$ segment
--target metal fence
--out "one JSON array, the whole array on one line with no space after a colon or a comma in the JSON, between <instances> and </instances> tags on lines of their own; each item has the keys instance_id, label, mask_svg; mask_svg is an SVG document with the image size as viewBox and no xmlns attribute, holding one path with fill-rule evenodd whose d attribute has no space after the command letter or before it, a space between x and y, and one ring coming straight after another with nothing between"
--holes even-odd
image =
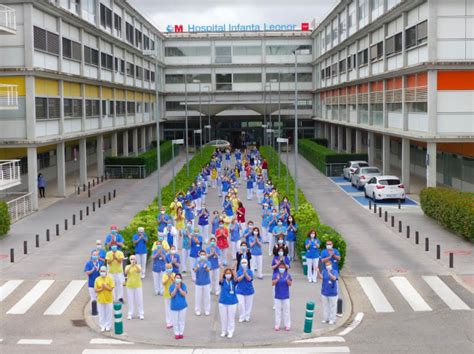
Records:
<instances>
[{"instance_id":1,"label":"metal fence","mask_svg":"<svg viewBox=\"0 0 474 354\"><path fill-rule=\"evenodd\" d=\"M12 187L21 183L21 179L20 160L0 160L0 190Z\"/></svg>"},{"instance_id":2,"label":"metal fence","mask_svg":"<svg viewBox=\"0 0 474 354\"><path fill-rule=\"evenodd\" d=\"M16 23L16 11L13 9L4 5L0 4L0 27L4 27L10 31L16 31L17 28Z\"/></svg>"},{"instance_id":3,"label":"metal fence","mask_svg":"<svg viewBox=\"0 0 474 354\"><path fill-rule=\"evenodd\" d=\"M105 171L109 178L122 179L142 179L147 177L147 173L144 165L105 165Z\"/></svg>"},{"instance_id":4,"label":"metal fence","mask_svg":"<svg viewBox=\"0 0 474 354\"><path fill-rule=\"evenodd\" d=\"M13 223L25 217L33 212L32 205L32 193L8 193L3 195L3 197L14 198L7 201L7 204L11 221Z\"/></svg>"},{"instance_id":5,"label":"metal fence","mask_svg":"<svg viewBox=\"0 0 474 354\"><path fill-rule=\"evenodd\" d=\"M326 176L330 177L337 176L342 176L343 174L343 169L346 164L344 163L334 163L332 164L325 164L326 168Z\"/></svg>"}]
</instances>

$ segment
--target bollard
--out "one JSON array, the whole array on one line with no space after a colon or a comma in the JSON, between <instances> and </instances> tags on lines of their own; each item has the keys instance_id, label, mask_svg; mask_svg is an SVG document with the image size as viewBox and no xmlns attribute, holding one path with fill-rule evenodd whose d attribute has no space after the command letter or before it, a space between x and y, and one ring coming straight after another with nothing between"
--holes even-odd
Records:
<instances>
[{"instance_id":1,"label":"bollard","mask_svg":"<svg viewBox=\"0 0 474 354\"><path fill-rule=\"evenodd\" d=\"M92 210L94 213L96 208L95 207L95 202L93 202L92 205Z\"/></svg>"},{"instance_id":2,"label":"bollard","mask_svg":"<svg viewBox=\"0 0 474 354\"><path fill-rule=\"evenodd\" d=\"M56 224L56 236L59 236L59 224Z\"/></svg>"},{"instance_id":3,"label":"bollard","mask_svg":"<svg viewBox=\"0 0 474 354\"><path fill-rule=\"evenodd\" d=\"M46 231L46 241L49 242L50 240L50 231L48 228Z\"/></svg>"},{"instance_id":4,"label":"bollard","mask_svg":"<svg viewBox=\"0 0 474 354\"><path fill-rule=\"evenodd\" d=\"M64 230L68 230L68 221L66 218L64 221Z\"/></svg>"},{"instance_id":5,"label":"bollard","mask_svg":"<svg viewBox=\"0 0 474 354\"><path fill-rule=\"evenodd\" d=\"M379 218L383 217L382 216L382 209L383 208L379 207Z\"/></svg>"},{"instance_id":6,"label":"bollard","mask_svg":"<svg viewBox=\"0 0 474 354\"><path fill-rule=\"evenodd\" d=\"M105 181L104 180L104 176L102 174L101 178L101 182ZM106 177L105 179L107 179L107 174Z\"/></svg>"},{"instance_id":7,"label":"bollard","mask_svg":"<svg viewBox=\"0 0 474 354\"><path fill-rule=\"evenodd\" d=\"M11 248L10 251L10 262L13 263L14 263L14 248Z\"/></svg>"},{"instance_id":8,"label":"bollard","mask_svg":"<svg viewBox=\"0 0 474 354\"><path fill-rule=\"evenodd\" d=\"M398 199L398 209L401 209L401 201L402 200Z\"/></svg>"},{"instance_id":9,"label":"bollard","mask_svg":"<svg viewBox=\"0 0 474 354\"><path fill-rule=\"evenodd\" d=\"M441 257L441 246L438 244L436 247L436 258L439 260Z\"/></svg>"},{"instance_id":10,"label":"bollard","mask_svg":"<svg viewBox=\"0 0 474 354\"><path fill-rule=\"evenodd\" d=\"M454 267L454 255L451 251L449 254L449 267L452 268Z\"/></svg>"},{"instance_id":11,"label":"bollard","mask_svg":"<svg viewBox=\"0 0 474 354\"><path fill-rule=\"evenodd\" d=\"M374 203L374 206L373 211L375 215L377 212L377 205L378 204Z\"/></svg>"},{"instance_id":12,"label":"bollard","mask_svg":"<svg viewBox=\"0 0 474 354\"><path fill-rule=\"evenodd\" d=\"M109 190L108 195L108 199L110 202L111 198L111 193Z\"/></svg>"},{"instance_id":13,"label":"bollard","mask_svg":"<svg viewBox=\"0 0 474 354\"><path fill-rule=\"evenodd\" d=\"M28 252L27 251L27 241L24 241L23 245L24 251L25 256Z\"/></svg>"},{"instance_id":14,"label":"bollard","mask_svg":"<svg viewBox=\"0 0 474 354\"><path fill-rule=\"evenodd\" d=\"M92 182L92 186L95 187L95 179L93 179Z\"/></svg>"},{"instance_id":15,"label":"bollard","mask_svg":"<svg viewBox=\"0 0 474 354\"><path fill-rule=\"evenodd\" d=\"M304 333L312 333L313 320L314 312L315 305L314 302L307 302L306 307L306 313L304 325Z\"/></svg>"},{"instance_id":16,"label":"bollard","mask_svg":"<svg viewBox=\"0 0 474 354\"><path fill-rule=\"evenodd\" d=\"M106 195L104 195L103 198L103 203L105 206L106 202Z\"/></svg>"},{"instance_id":17,"label":"bollard","mask_svg":"<svg viewBox=\"0 0 474 354\"><path fill-rule=\"evenodd\" d=\"M429 238L427 237L425 237L425 251L428 252L429 250Z\"/></svg>"},{"instance_id":18,"label":"bollard","mask_svg":"<svg viewBox=\"0 0 474 354\"><path fill-rule=\"evenodd\" d=\"M91 183L92 182L88 181L88 189L92 188L91 187Z\"/></svg>"},{"instance_id":19,"label":"bollard","mask_svg":"<svg viewBox=\"0 0 474 354\"><path fill-rule=\"evenodd\" d=\"M86 216L89 216L89 206L86 206Z\"/></svg>"},{"instance_id":20,"label":"bollard","mask_svg":"<svg viewBox=\"0 0 474 354\"><path fill-rule=\"evenodd\" d=\"M39 248L39 234L36 234L35 239L35 244L36 248Z\"/></svg>"},{"instance_id":21,"label":"bollard","mask_svg":"<svg viewBox=\"0 0 474 354\"><path fill-rule=\"evenodd\" d=\"M85 193L86 189L86 184L83 184L83 190Z\"/></svg>"},{"instance_id":22,"label":"bollard","mask_svg":"<svg viewBox=\"0 0 474 354\"><path fill-rule=\"evenodd\" d=\"M336 316L341 317L342 317L343 313L343 300L340 298L338 298L337 303L337 311Z\"/></svg>"},{"instance_id":23,"label":"bollard","mask_svg":"<svg viewBox=\"0 0 474 354\"><path fill-rule=\"evenodd\" d=\"M77 190L77 194L80 195L80 186L78 186Z\"/></svg>"},{"instance_id":24,"label":"bollard","mask_svg":"<svg viewBox=\"0 0 474 354\"><path fill-rule=\"evenodd\" d=\"M415 233L415 243L418 244L419 244L419 233L417 230Z\"/></svg>"},{"instance_id":25,"label":"bollard","mask_svg":"<svg viewBox=\"0 0 474 354\"><path fill-rule=\"evenodd\" d=\"M101 200L102 199L98 198L98 208L101 208Z\"/></svg>"},{"instance_id":26,"label":"bollard","mask_svg":"<svg viewBox=\"0 0 474 354\"><path fill-rule=\"evenodd\" d=\"M395 219L395 218L392 214L391 219L391 227L394 227Z\"/></svg>"},{"instance_id":27,"label":"bollard","mask_svg":"<svg viewBox=\"0 0 474 354\"><path fill-rule=\"evenodd\" d=\"M97 186L100 182L100 179L98 175L96 178L97 182ZM102 181L103 183L103 180Z\"/></svg>"},{"instance_id":28,"label":"bollard","mask_svg":"<svg viewBox=\"0 0 474 354\"><path fill-rule=\"evenodd\" d=\"M117 197L116 196L116 191L114 188L113 193L113 198Z\"/></svg>"},{"instance_id":29,"label":"bollard","mask_svg":"<svg viewBox=\"0 0 474 354\"><path fill-rule=\"evenodd\" d=\"M91 196L91 191L92 190L88 189L88 198L92 197Z\"/></svg>"},{"instance_id":30,"label":"bollard","mask_svg":"<svg viewBox=\"0 0 474 354\"><path fill-rule=\"evenodd\" d=\"M121 308L122 310L122 304L120 303L114 303L113 307L114 309L114 330L117 335L123 334L123 326Z\"/></svg>"},{"instance_id":31,"label":"bollard","mask_svg":"<svg viewBox=\"0 0 474 354\"><path fill-rule=\"evenodd\" d=\"M407 225L406 230L406 237L407 239L410 238L410 227L411 226Z\"/></svg>"},{"instance_id":32,"label":"bollard","mask_svg":"<svg viewBox=\"0 0 474 354\"><path fill-rule=\"evenodd\" d=\"M82 208L79 212L79 218L81 222L83 219L83 211Z\"/></svg>"},{"instance_id":33,"label":"bollard","mask_svg":"<svg viewBox=\"0 0 474 354\"><path fill-rule=\"evenodd\" d=\"M402 231L402 222L403 221L399 220L399 233L403 232Z\"/></svg>"},{"instance_id":34,"label":"bollard","mask_svg":"<svg viewBox=\"0 0 474 354\"><path fill-rule=\"evenodd\" d=\"M91 303L91 315L93 316L97 316L98 314L97 305L97 301L93 300Z\"/></svg>"},{"instance_id":35,"label":"bollard","mask_svg":"<svg viewBox=\"0 0 474 354\"><path fill-rule=\"evenodd\" d=\"M384 221L387 222L388 220L388 212L386 211L383 213L385 214L384 217Z\"/></svg>"},{"instance_id":36,"label":"bollard","mask_svg":"<svg viewBox=\"0 0 474 354\"><path fill-rule=\"evenodd\" d=\"M369 198L369 210L373 209L372 208L372 202Z\"/></svg>"},{"instance_id":37,"label":"bollard","mask_svg":"<svg viewBox=\"0 0 474 354\"><path fill-rule=\"evenodd\" d=\"M74 213L72 216L72 225L76 225L76 216Z\"/></svg>"}]
</instances>

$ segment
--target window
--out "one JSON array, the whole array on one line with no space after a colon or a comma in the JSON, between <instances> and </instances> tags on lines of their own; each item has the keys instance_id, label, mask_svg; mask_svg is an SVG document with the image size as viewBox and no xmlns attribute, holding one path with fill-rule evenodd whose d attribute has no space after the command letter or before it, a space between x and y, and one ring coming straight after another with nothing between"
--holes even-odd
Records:
<instances>
[{"instance_id":1,"label":"window","mask_svg":"<svg viewBox=\"0 0 474 354\"><path fill-rule=\"evenodd\" d=\"M219 90L232 90L232 74L216 74L216 89Z\"/></svg>"},{"instance_id":2,"label":"window","mask_svg":"<svg viewBox=\"0 0 474 354\"><path fill-rule=\"evenodd\" d=\"M417 45L416 32L416 26L414 26L406 30L406 47L407 49L413 47Z\"/></svg>"},{"instance_id":3,"label":"window","mask_svg":"<svg viewBox=\"0 0 474 354\"><path fill-rule=\"evenodd\" d=\"M365 19L368 16L367 11L367 5L366 0L361 0L359 1L358 14L358 20L361 21Z\"/></svg>"},{"instance_id":4,"label":"window","mask_svg":"<svg viewBox=\"0 0 474 354\"><path fill-rule=\"evenodd\" d=\"M122 59L116 57L115 60L115 71L120 73L123 74L125 73L125 61Z\"/></svg>"},{"instance_id":5,"label":"window","mask_svg":"<svg viewBox=\"0 0 474 354\"><path fill-rule=\"evenodd\" d=\"M361 67L368 64L368 49L364 49L358 53L358 57L357 60L359 67Z\"/></svg>"},{"instance_id":6,"label":"window","mask_svg":"<svg viewBox=\"0 0 474 354\"><path fill-rule=\"evenodd\" d=\"M143 68L138 66L135 66L136 72L136 77L137 79L142 80L143 78Z\"/></svg>"},{"instance_id":7,"label":"window","mask_svg":"<svg viewBox=\"0 0 474 354\"><path fill-rule=\"evenodd\" d=\"M155 81L155 72L151 71L150 72L150 81L154 83Z\"/></svg>"},{"instance_id":8,"label":"window","mask_svg":"<svg viewBox=\"0 0 474 354\"><path fill-rule=\"evenodd\" d=\"M148 36L144 35L143 36L143 49L145 50L149 50L150 48L150 38Z\"/></svg>"},{"instance_id":9,"label":"window","mask_svg":"<svg viewBox=\"0 0 474 354\"><path fill-rule=\"evenodd\" d=\"M144 69L144 77L145 81L149 82L150 80L150 71L148 69Z\"/></svg>"},{"instance_id":10,"label":"window","mask_svg":"<svg viewBox=\"0 0 474 354\"><path fill-rule=\"evenodd\" d=\"M345 72L346 70L346 59L344 59L339 62L339 71L341 74Z\"/></svg>"},{"instance_id":11,"label":"window","mask_svg":"<svg viewBox=\"0 0 474 354\"><path fill-rule=\"evenodd\" d=\"M407 105L407 111L410 113L427 113L427 102L408 102Z\"/></svg>"},{"instance_id":12,"label":"window","mask_svg":"<svg viewBox=\"0 0 474 354\"><path fill-rule=\"evenodd\" d=\"M126 41L133 45L134 43L134 31L133 27L130 23L126 22Z\"/></svg>"},{"instance_id":13,"label":"window","mask_svg":"<svg viewBox=\"0 0 474 354\"><path fill-rule=\"evenodd\" d=\"M112 10L107 7L103 4L101 2L100 7L100 23L102 27L107 28L112 28Z\"/></svg>"},{"instance_id":14,"label":"window","mask_svg":"<svg viewBox=\"0 0 474 354\"><path fill-rule=\"evenodd\" d=\"M137 48L141 48L142 44L142 32L141 32L137 29L135 29L135 38L136 46Z\"/></svg>"},{"instance_id":15,"label":"window","mask_svg":"<svg viewBox=\"0 0 474 354\"><path fill-rule=\"evenodd\" d=\"M331 69L332 76L336 76L338 73L338 64L336 63L334 64L332 64Z\"/></svg>"},{"instance_id":16,"label":"window","mask_svg":"<svg viewBox=\"0 0 474 354\"><path fill-rule=\"evenodd\" d=\"M48 119L55 119L60 118L60 98L49 98L35 97L35 106L36 118L37 120Z\"/></svg>"},{"instance_id":17,"label":"window","mask_svg":"<svg viewBox=\"0 0 474 354\"><path fill-rule=\"evenodd\" d=\"M123 116L125 113L125 101L117 101L115 102L116 114L118 116Z\"/></svg>"},{"instance_id":18,"label":"window","mask_svg":"<svg viewBox=\"0 0 474 354\"><path fill-rule=\"evenodd\" d=\"M100 101L102 102L102 116L107 116L107 101L105 100Z\"/></svg>"},{"instance_id":19,"label":"window","mask_svg":"<svg viewBox=\"0 0 474 354\"><path fill-rule=\"evenodd\" d=\"M231 63L232 61L232 48L229 46L222 46L220 47L216 47L215 50L215 56L216 54L215 62L218 63Z\"/></svg>"},{"instance_id":20,"label":"window","mask_svg":"<svg viewBox=\"0 0 474 354\"><path fill-rule=\"evenodd\" d=\"M134 64L130 63L131 62L126 62L126 72L127 76L133 77L134 75Z\"/></svg>"},{"instance_id":21,"label":"window","mask_svg":"<svg viewBox=\"0 0 474 354\"><path fill-rule=\"evenodd\" d=\"M56 34L45 30L35 26L34 29L34 49L41 50L54 55L59 55L59 36Z\"/></svg>"},{"instance_id":22,"label":"window","mask_svg":"<svg viewBox=\"0 0 474 354\"><path fill-rule=\"evenodd\" d=\"M97 117L99 117L100 107L100 100L93 100L87 99L86 102L86 118Z\"/></svg>"},{"instance_id":23,"label":"window","mask_svg":"<svg viewBox=\"0 0 474 354\"><path fill-rule=\"evenodd\" d=\"M165 56L170 57L179 57L200 56L210 56L211 52L211 47L206 46L200 47L166 47L165 50Z\"/></svg>"},{"instance_id":24,"label":"window","mask_svg":"<svg viewBox=\"0 0 474 354\"><path fill-rule=\"evenodd\" d=\"M199 80L202 84L206 84L211 83L211 74L186 74L187 81L188 83L192 83L195 80Z\"/></svg>"},{"instance_id":25,"label":"window","mask_svg":"<svg viewBox=\"0 0 474 354\"><path fill-rule=\"evenodd\" d=\"M356 59L357 55L355 54L351 54L347 59L347 70L349 71L355 68L356 68Z\"/></svg>"},{"instance_id":26,"label":"window","mask_svg":"<svg viewBox=\"0 0 474 354\"><path fill-rule=\"evenodd\" d=\"M115 104L114 106L114 101L109 101L109 114L112 115L114 114L114 110Z\"/></svg>"},{"instance_id":27,"label":"window","mask_svg":"<svg viewBox=\"0 0 474 354\"><path fill-rule=\"evenodd\" d=\"M114 13L114 22L115 34L119 37L123 36L122 35L122 19L119 15Z\"/></svg>"},{"instance_id":28,"label":"window","mask_svg":"<svg viewBox=\"0 0 474 354\"><path fill-rule=\"evenodd\" d=\"M98 50L85 46L84 47L84 60L86 64L97 66L99 65L99 54Z\"/></svg>"},{"instance_id":29,"label":"window","mask_svg":"<svg viewBox=\"0 0 474 354\"><path fill-rule=\"evenodd\" d=\"M64 101L64 118L81 118L82 116L82 99L75 99L65 98Z\"/></svg>"},{"instance_id":30,"label":"window","mask_svg":"<svg viewBox=\"0 0 474 354\"><path fill-rule=\"evenodd\" d=\"M236 56L259 56L262 54L262 50L260 46L234 46L233 49L233 55Z\"/></svg>"},{"instance_id":31,"label":"window","mask_svg":"<svg viewBox=\"0 0 474 354\"><path fill-rule=\"evenodd\" d=\"M380 42L370 47L370 59L371 61L375 61L383 57L383 41Z\"/></svg>"},{"instance_id":32,"label":"window","mask_svg":"<svg viewBox=\"0 0 474 354\"><path fill-rule=\"evenodd\" d=\"M233 75L233 82L236 83L261 83L262 81L262 75L259 73L237 73Z\"/></svg>"},{"instance_id":33,"label":"window","mask_svg":"<svg viewBox=\"0 0 474 354\"><path fill-rule=\"evenodd\" d=\"M101 67L105 69L112 70L113 70L113 58L111 55L102 52L101 55Z\"/></svg>"},{"instance_id":34,"label":"window","mask_svg":"<svg viewBox=\"0 0 474 354\"><path fill-rule=\"evenodd\" d=\"M270 82L270 80L276 80L278 81L280 75L280 77L281 82L295 82L295 77L294 73L280 73L282 74L274 73L268 73L267 72L266 77L267 82ZM311 82L312 80L312 73L298 73L298 82ZM328 77L327 73L325 76Z\"/></svg>"},{"instance_id":35,"label":"window","mask_svg":"<svg viewBox=\"0 0 474 354\"><path fill-rule=\"evenodd\" d=\"M400 33L386 39L386 56L397 53L401 52L402 48L402 33Z\"/></svg>"},{"instance_id":36,"label":"window","mask_svg":"<svg viewBox=\"0 0 474 354\"><path fill-rule=\"evenodd\" d=\"M128 101L126 106L127 108L127 114L129 114L134 115L136 112L135 102Z\"/></svg>"},{"instance_id":37,"label":"window","mask_svg":"<svg viewBox=\"0 0 474 354\"><path fill-rule=\"evenodd\" d=\"M66 58L78 61L81 61L82 57L81 48L81 44L63 37L62 41L63 43L63 57Z\"/></svg>"},{"instance_id":38,"label":"window","mask_svg":"<svg viewBox=\"0 0 474 354\"><path fill-rule=\"evenodd\" d=\"M325 78L325 71L326 70L322 69L320 75L322 80L326 79Z\"/></svg>"},{"instance_id":39,"label":"window","mask_svg":"<svg viewBox=\"0 0 474 354\"><path fill-rule=\"evenodd\" d=\"M402 113L402 103L387 103L387 107L386 105L388 112Z\"/></svg>"},{"instance_id":40,"label":"window","mask_svg":"<svg viewBox=\"0 0 474 354\"><path fill-rule=\"evenodd\" d=\"M183 111L185 108L185 106L180 104L182 102L176 101L167 101L165 105L166 105L166 111Z\"/></svg>"},{"instance_id":41,"label":"window","mask_svg":"<svg viewBox=\"0 0 474 354\"><path fill-rule=\"evenodd\" d=\"M312 46L310 45L268 45L270 46L266 46L266 54L269 55L292 55L295 50L302 51L308 51L307 55L312 53Z\"/></svg>"},{"instance_id":42,"label":"window","mask_svg":"<svg viewBox=\"0 0 474 354\"><path fill-rule=\"evenodd\" d=\"M427 25L427 21L424 21L415 26L411 27L406 30L406 49L419 45L426 42L427 40L428 35L427 31L428 29Z\"/></svg>"}]
</instances>

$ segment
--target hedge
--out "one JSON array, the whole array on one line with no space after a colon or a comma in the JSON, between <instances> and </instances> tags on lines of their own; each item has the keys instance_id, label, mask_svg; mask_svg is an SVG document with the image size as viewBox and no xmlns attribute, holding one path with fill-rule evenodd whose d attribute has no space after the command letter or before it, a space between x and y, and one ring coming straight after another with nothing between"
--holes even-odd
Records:
<instances>
[{"instance_id":1,"label":"hedge","mask_svg":"<svg viewBox=\"0 0 474 354\"><path fill-rule=\"evenodd\" d=\"M361 160L368 161L368 155L364 153L362 154L355 154L339 153L328 148L322 145L320 145L309 139L300 139L298 145L299 153L304 157L311 163L319 170L326 175L326 165L333 163L345 163L352 160Z\"/></svg>"},{"instance_id":2,"label":"hedge","mask_svg":"<svg viewBox=\"0 0 474 354\"><path fill-rule=\"evenodd\" d=\"M119 157L105 157L105 165L144 165L147 176L148 175L157 169L157 151L156 147L142 153L137 156ZM160 144L160 148L161 164L162 165L171 160L172 156L172 145L171 141L165 141ZM175 155L180 147L176 146L175 145ZM156 141L154 145L156 146Z\"/></svg>"},{"instance_id":3,"label":"hedge","mask_svg":"<svg viewBox=\"0 0 474 354\"><path fill-rule=\"evenodd\" d=\"M421 207L425 214L436 220L440 224L457 234L461 235L470 241L474 243L474 193L462 192L447 188L432 187L425 188L420 192Z\"/></svg>"},{"instance_id":4,"label":"hedge","mask_svg":"<svg viewBox=\"0 0 474 354\"><path fill-rule=\"evenodd\" d=\"M317 144L321 145L325 147L329 147L329 143L328 139L324 138L315 138L309 139Z\"/></svg>"},{"instance_id":5,"label":"hedge","mask_svg":"<svg viewBox=\"0 0 474 354\"><path fill-rule=\"evenodd\" d=\"M144 227L148 238L147 248L150 252L152 245L157 239L157 225L156 221L159 211L156 199L145 209L136 214L127 226L123 229L119 231L124 238L125 243L124 252L128 254L135 254L132 240L133 236L137 231L137 227ZM186 176L186 165L175 175L176 187L181 187L183 192L189 187L205 164L209 162L211 154L213 153L215 148L211 146L207 146L202 148L202 153L196 155L189 161L190 165L189 177ZM166 186L161 189L162 205L168 208L174 198L172 180Z\"/></svg>"},{"instance_id":6,"label":"hedge","mask_svg":"<svg viewBox=\"0 0 474 354\"><path fill-rule=\"evenodd\" d=\"M324 248L327 240L332 240L335 248L339 250L341 257L339 264L341 270L344 265L346 253L346 243L342 236L330 226L320 223L319 217L315 209L307 200L303 193L299 188L298 193L298 210L296 213L293 207L291 212L298 224L298 228L296 246L298 254L305 249L304 244L308 234L311 229L315 229L321 242L321 247ZM269 177L274 185L277 189L281 198L285 196L286 188L286 174L287 166L281 161L281 178L278 178L278 159L280 158L277 152L269 146L261 146L260 151L261 155L268 161L274 161L268 170ZM286 195L293 206L294 204L294 181L290 174L288 174L289 182L289 195Z\"/></svg>"},{"instance_id":7,"label":"hedge","mask_svg":"<svg viewBox=\"0 0 474 354\"><path fill-rule=\"evenodd\" d=\"M11 221L10 217L7 203L4 201L0 201L0 236L6 235L9 231L10 229Z\"/></svg>"}]
</instances>

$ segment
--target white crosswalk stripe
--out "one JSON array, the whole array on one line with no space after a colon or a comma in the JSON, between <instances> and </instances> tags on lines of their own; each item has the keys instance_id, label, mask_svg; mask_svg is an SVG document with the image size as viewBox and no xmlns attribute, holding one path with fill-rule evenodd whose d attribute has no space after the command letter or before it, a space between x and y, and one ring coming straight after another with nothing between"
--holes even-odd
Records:
<instances>
[{"instance_id":1,"label":"white crosswalk stripe","mask_svg":"<svg viewBox=\"0 0 474 354\"><path fill-rule=\"evenodd\" d=\"M85 349L81 354L164 354L220 354L224 352L227 354L271 354L313 354L346 353L350 353L350 349L346 346L322 347L316 347L312 347L274 348L227 348L223 349L219 348L214 349L194 348L166 349Z\"/></svg>"},{"instance_id":2,"label":"white crosswalk stripe","mask_svg":"<svg viewBox=\"0 0 474 354\"><path fill-rule=\"evenodd\" d=\"M394 312L393 308L375 281L372 277L356 277L363 290L370 301L373 307L376 312Z\"/></svg>"},{"instance_id":3,"label":"white crosswalk stripe","mask_svg":"<svg viewBox=\"0 0 474 354\"><path fill-rule=\"evenodd\" d=\"M72 280L59 296L44 313L46 315L61 315L66 309L76 296L82 288L86 282L85 280Z\"/></svg>"},{"instance_id":4,"label":"white crosswalk stripe","mask_svg":"<svg viewBox=\"0 0 474 354\"><path fill-rule=\"evenodd\" d=\"M405 277L398 276L390 278L394 284L401 294L412 308L415 311L432 311L431 307L426 303L422 297L417 291Z\"/></svg>"},{"instance_id":5,"label":"white crosswalk stripe","mask_svg":"<svg viewBox=\"0 0 474 354\"><path fill-rule=\"evenodd\" d=\"M8 309L7 314L13 314L17 315L26 313L38 300L49 288L54 282L54 280L40 280L26 295L9 310Z\"/></svg>"},{"instance_id":6,"label":"white crosswalk stripe","mask_svg":"<svg viewBox=\"0 0 474 354\"><path fill-rule=\"evenodd\" d=\"M465 302L460 299L439 277L435 276L423 276L423 278L426 282L431 288L446 304L450 309L455 310L468 310L470 309Z\"/></svg>"},{"instance_id":7,"label":"white crosswalk stripe","mask_svg":"<svg viewBox=\"0 0 474 354\"><path fill-rule=\"evenodd\" d=\"M0 302L1 302L7 298L17 287L23 283L23 280L10 280L0 287Z\"/></svg>"}]
</instances>

